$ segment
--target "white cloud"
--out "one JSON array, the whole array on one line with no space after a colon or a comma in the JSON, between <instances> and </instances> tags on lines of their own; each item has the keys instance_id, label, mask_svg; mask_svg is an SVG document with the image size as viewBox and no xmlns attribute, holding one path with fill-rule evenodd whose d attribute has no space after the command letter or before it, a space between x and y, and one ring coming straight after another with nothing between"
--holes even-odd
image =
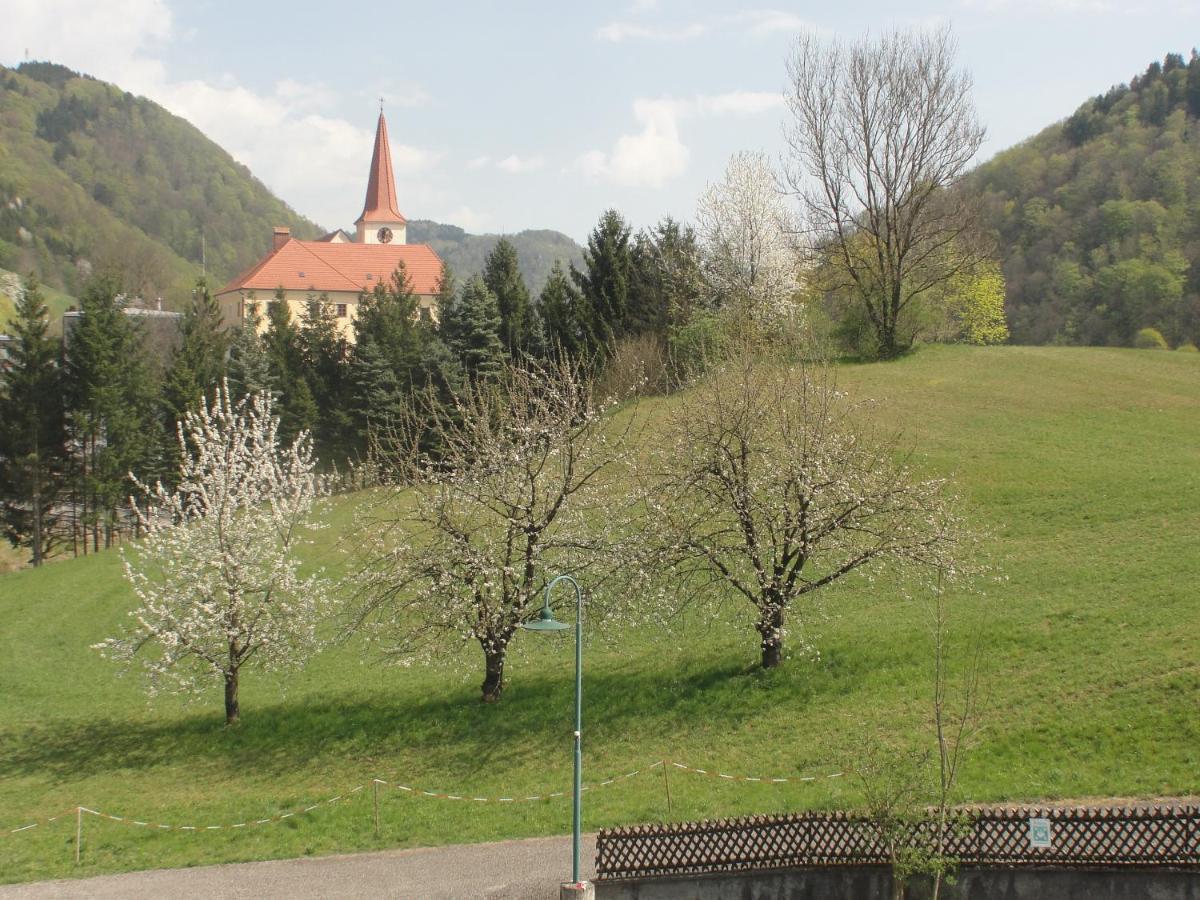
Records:
<instances>
[{"instance_id":1,"label":"white cloud","mask_svg":"<svg viewBox=\"0 0 1200 900\"><path fill-rule=\"evenodd\" d=\"M527 173L537 171L544 167L545 163L544 157L540 155L522 158L514 154L506 157L497 163L497 167L503 171L514 174Z\"/></svg>"},{"instance_id":2,"label":"white cloud","mask_svg":"<svg viewBox=\"0 0 1200 900\"><path fill-rule=\"evenodd\" d=\"M967 8L980 9L986 12L1004 12L1022 10L1038 13L1075 13L1096 14L1111 13L1120 10L1127 12L1134 11L1129 4L1118 4L1109 0L961 0L961 5ZM1147 12L1144 8L1138 12Z\"/></svg>"},{"instance_id":3,"label":"white cloud","mask_svg":"<svg viewBox=\"0 0 1200 900\"><path fill-rule=\"evenodd\" d=\"M705 115L754 115L783 106L783 98L781 93L775 92L734 91L716 95L699 96L692 101L693 107L697 113Z\"/></svg>"},{"instance_id":4,"label":"white cloud","mask_svg":"<svg viewBox=\"0 0 1200 900\"><path fill-rule=\"evenodd\" d=\"M634 117L642 128L638 133L620 135L610 151L590 150L576 160L575 167L588 177L605 179L616 184L628 186L660 187L667 181L683 174L688 166L690 151L680 138L679 121L687 118L732 115L755 115L782 105L781 95L771 92L736 91L713 95L700 95L687 99L665 97L656 99L640 98L633 102Z\"/></svg>"},{"instance_id":5,"label":"white cloud","mask_svg":"<svg viewBox=\"0 0 1200 900\"><path fill-rule=\"evenodd\" d=\"M633 39L668 41L690 40L702 36L710 30L706 25L695 23L673 28L648 26L635 23L621 22L613 22L600 27L595 33L597 38L615 43Z\"/></svg>"},{"instance_id":6,"label":"white cloud","mask_svg":"<svg viewBox=\"0 0 1200 900\"><path fill-rule=\"evenodd\" d=\"M302 93L298 99L293 83L278 84L271 93L257 93L238 85L217 85L195 80L160 84L148 91L150 97L188 120L261 177L271 189L285 199L300 196L310 197L310 213L328 225L349 220L359 211L346 205L364 188L374 134L373 128L357 126L342 118L323 114L312 108L320 105L320 90ZM398 177L424 171L438 159L432 151L391 141L393 165Z\"/></svg>"},{"instance_id":7,"label":"white cloud","mask_svg":"<svg viewBox=\"0 0 1200 900\"><path fill-rule=\"evenodd\" d=\"M162 64L145 56L148 51L161 48L173 35L172 16L164 0L116 0L100 3L83 0L6 0L0 32L0 58L11 63L26 58L53 61L107 80L112 80L131 90L140 90L140 82L162 76Z\"/></svg>"},{"instance_id":8,"label":"white cloud","mask_svg":"<svg viewBox=\"0 0 1200 900\"><path fill-rule=\"evenodd\" d=\"M725 17L729 23L739 26L749 35L755 37L765 37L778 32L788 32L795 33L805 30L813 30L813 25L798 15L783 10L767 9L748 11Z\"/></svg>"},{"instance_id":9,"label":"white cloud","mask_svg":"<svg viewBox=\"0 0 1200 900\"><path fill-rule=\"evenodd\" d=\"M477 170L487 168L494 168L509 174L524 174L541 170L545 166L546 160L542 155L523 157L516 154L511 154L498 160L488 155L482 155L469 160L466 164L468 169Z\"/></svg>"},{"instance_id":10,"label":"white cloud","mask_svg":"<svg viewBox=\"0 0 1200 900\"><path fill-rule=\"evenodd\" d=\"M676 102L669 99L661 100L639 99L634 101L633 108L635 119L642 125L641 132L619 136L611 152L593 150L583 155L577 162L582 172L591 177L601 177L619 185L657 187L686 171L690 153L679 137L677 121L679 114Z\"/></svg>"},{"instance_id":11,"label":"white cloud","mask_svg":"<svg viewBox=\"0 0 1200 900\"><path fill-rule=\"evenodd\" d=\"M653 26L635 22L617 21L606 24L597 29L595 33L596 38L616 43L628 40L679 41L695 39L713 33L740 33L753 38L763 38L781 32L795 33L804 30L820 30L803 18L791 12L775 9L758 9L710 17L706 20L679 25L661 25Z\"/></svg>"}]
</instances>

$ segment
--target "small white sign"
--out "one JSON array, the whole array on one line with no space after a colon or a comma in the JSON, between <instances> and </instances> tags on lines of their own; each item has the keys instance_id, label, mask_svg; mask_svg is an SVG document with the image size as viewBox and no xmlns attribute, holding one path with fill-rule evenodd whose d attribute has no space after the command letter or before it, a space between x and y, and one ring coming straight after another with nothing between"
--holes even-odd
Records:
<instances>
[{"instance_id":1,"label":"small white sign","mask_svg":"<svg viewBox=\"0 0 1200 900\"><path fill-rule=\"evenodd\" d=\"M1052 835L1050 819L1034 817L1029 819L1029 836L1030 846L1034 848L1048 848L1052 847Z\"/></svg>"}]
</instances>

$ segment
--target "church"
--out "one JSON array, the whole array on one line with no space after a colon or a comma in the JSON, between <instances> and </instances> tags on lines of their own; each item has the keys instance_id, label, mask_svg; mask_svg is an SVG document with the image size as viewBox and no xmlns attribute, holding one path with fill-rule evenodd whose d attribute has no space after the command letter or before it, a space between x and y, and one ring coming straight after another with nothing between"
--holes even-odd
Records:
<instances>
[{"instance_id":1,"label":"church","mask_svg":"<svg viewBox=\"0 0 1200 900\"><path fill-rule=\"evenodd\" d=\"M378 121L364 207L353 237L339 229L312 242L292 238L289 227L274 227L273 247L261 260L221 289L216 295L226 327L246 320L256 306L259 315L264 314L266 304L282 290L294 319L302 317L310 300L323 295L334 311L343 334L353 340L352 324L361 294L369 293L380 283L389 284L399 265L404 264L422 318L436 318L436 296L444 264L429 245L406 243L406 219L399 210L385 118L381 110Z\"/></svg>"}]
</instances>

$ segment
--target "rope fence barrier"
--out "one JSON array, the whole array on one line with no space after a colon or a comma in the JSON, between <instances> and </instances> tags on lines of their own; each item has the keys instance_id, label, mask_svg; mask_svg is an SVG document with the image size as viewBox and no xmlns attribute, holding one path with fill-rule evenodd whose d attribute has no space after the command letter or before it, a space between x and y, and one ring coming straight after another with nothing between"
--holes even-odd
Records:
<instances>
[{"instance_id":1,"label":"rope fence barrier","mask_svg":"<svg viewBox=\"0 0 1200 900\"><path fill-rule=\"evenodd\" d=\"M430 790L392 780L373 778L367 782L321 801L262 818L250 818L240 822L210 825L174 824L112 813L80 805L72 806L57 814L8 829L0 829L0 837L12 836L48 826L59 820L76 818L75 856L78 863L82 834L83 815L87 815L125 825L159 831L173 831L195 833L244 829L274 824L349 800L370 787L374 801L374 825L377 836L380 829L379 806L379 787L385 787L417 797L475 803L507 804L559 799L571 796L571 791L541 792L527 795L497 796L476 796L469 792L455 793ZM729 774L688 765L668 759L661 759L628 772L582 786L581 792L592 791L637 777L661 768L667 792L668 812L671 806L669 785L666 781L667 771L671 768L731 782L772 784L805 783L843 777L843 772L821 775L780 777L760 777Z\"/></svg>"}]
</instances>

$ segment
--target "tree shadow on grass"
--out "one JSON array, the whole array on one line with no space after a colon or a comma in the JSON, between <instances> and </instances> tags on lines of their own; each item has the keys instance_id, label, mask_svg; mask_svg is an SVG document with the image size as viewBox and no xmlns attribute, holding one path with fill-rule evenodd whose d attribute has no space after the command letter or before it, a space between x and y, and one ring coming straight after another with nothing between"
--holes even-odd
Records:
<instances>
[{"instance_id":1,"label":"tree shadow on grass","mask_svg":"<svg viewBox=\"0 0 1200 900\"><path fill-rule=\"evenodd\" d=\"M467 685L454 684L431 695L349 692L288 699L260 706L246 703L241 724L226 729L216 708L176 715L160 722L107 718L53 721L43 726L0 734L0 769L10 776L45 776L61 781L116 774L134 776L160 767L192 769L199 785L209 778L244 771L259 777L274 777L310 768L354 769L366 778L402 761L413 770L486 772L518 764L535 767L550 749L567 742L573 723L573 680L526 671L509 686L501 703L484 705ZM585 677L585 723L591 748L633 740L666 752L663 739L686 741L690 727L719 725L731 729L779 701L771 694L785 674L758 670L739 663L707 663L676 672L627 670L588 672ZM817 685L800 691L793 684L786 688L790 708L804 707Z\"/></svg>"}]
</instances>

